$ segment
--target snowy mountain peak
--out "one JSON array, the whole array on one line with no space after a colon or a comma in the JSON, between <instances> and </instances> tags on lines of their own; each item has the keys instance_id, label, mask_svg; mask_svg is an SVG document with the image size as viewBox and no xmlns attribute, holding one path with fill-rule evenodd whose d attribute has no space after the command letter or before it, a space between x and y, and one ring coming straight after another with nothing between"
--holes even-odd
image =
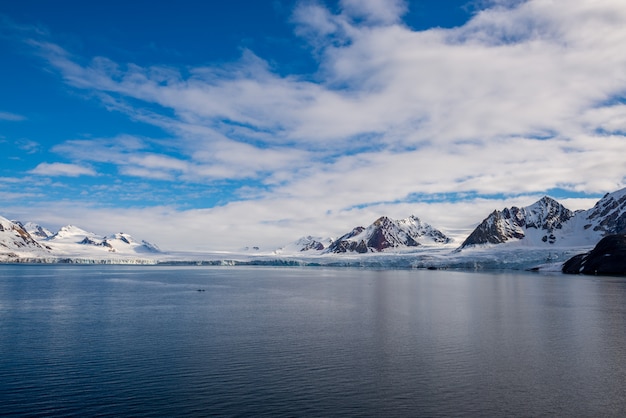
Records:
<instances>
[{"instance_id":1,"label":"snowy mountain peak","mask_svg":"<svg viewBox=\"0 0 626 418\"><path fill-rule=\"evenodd\" d=\"M140 254L161 253L160 249L155 245L146 241L136 242L131 235L122 232L106 236L101 236L73 225L66 225L53 234L46 229L36 224L30 222L17 224L4 219L0 225L0 259L12 256L13 251L3 254L1 250L6 249L12 250L19 249L19 253L27 256L40 257L43 249L46 257L54 256L66 259L91 260L101 260L115 257L119 260L128 260ZM22 225L32 229L36 232L45 232L31 236ZM27 251L29 249L39 250L39 252Z\"/></svg>"},{"instance_id":2,"label":"snowy mountain peak","mask_svg":"<svg viewBox=\"0 0 626 418\"><path fill-rule=\"evenodd\" d=\"M557 201L547 196L545 196L535 203L525 208L521 208L524 213L526 227L529 228L543 229L551 232L555 229L560 229L564 222L568 221L573 216L573 212L565 207Z\"/></svg>"},{"instance_id":3,"label":"snowy mountain peak","mask_svg":"<svg viewBox=\"0 0 626 418\"><path fill-rule=\"evenodd\" d=\"M333 240L332 238L325 238L313 237L309 235L301 238L273 252L276 254L287 253L297 253L309 251L321 251L325 250L328 246L332 244Z\"/></svg>"},{"instance_id":4,"label":"snowy mountain peak","mask_svg":"<svg viewBox=\"0 0 626 418\"><path fill-rule=\"evenodd\" d=\"M545 243L553 244L558 240L554 232L559 229L574 216L574 212L566 208L557 201L546 196L529 206L520 208L516 207L506 208L501 211L496 210L483 220L461 245L459 249L477 245L492 244L500 244L508 241L524 239L530 232L534 235L540 235L540 240Z\"/></svg>"},{"instance_id":5,"label":"snowy mountain peak","mask_svg":"<svg viewBox=\"0 0 626 418\"><path fill-rule=\"evenodd\" d=\"M5 255L16 256L12 251L18 251L22 252L29 251L39 253L46 252L48 248L40 244L21 226L5 218L0 216L0 254L4 253Z\"/></svg>"},{"instance_id":6,"label":"snowy mountain peak","mask_svg":"<svg viewBox=\"0 0 626 418\"><path fill-rule=\"evenodd\" d=\"M585 224L585 229L591 229L594 231L599 231L602 235L619 234L626 234L626 188L614 192L606 195L596 203L594 207L585 212L586 223Z\"/></svg>"},{"instance_id":7,"label":"snowy mountain peak","mask_svg":"<svg viewBox=\"0 0 626 418\"><path fill-rule=\"evenodd\" d=\"M422 245L440 245L448 243L452 240L440 231L423 222L414 216L400 220L393 220L383 215L366 228L360 226L355 228L332 243L325 252L337 253L352 252L362 253L371 252L381 252L390 249L405 249L409 247L416 247Z\"/></svg>"},{"instance_id":8,"label":"snowy mountain peak","mask_svg":"<svg viewBox=\"0 0 626 418\"><path fill-rule=\"evenodd\" d=\"M106 237L98 244L110 248L110 251L127 251L131 249L136 252L161 252L157 246L146 241L142 241L141 243L135 241L131 235L121 232Z\"/></svg>"},{"instance_id":9,"label":"snowy mountain peak","mask_svg":"<svg viewBox=\"0 0 626 418\"><path fill-rule=\"evenodd\" d=\"M95 236L95 234L84 230L80 228L73 225L66 225L59 229L60 230L48 238L51 240L68 240L77 239L78 242L86 237L91 237Z\"/></svg>"},{"instance_id":10,"label":"snowy mountain peak","mask_svg":"<svg viewBox=\"0 0 626 418\"><path fill-rule=\"evenodd\" d=\"M34 239L45 239L50 237L54 234L51 231L33 222L29 222L23 223L19 221L11 221L20 226L31 235Z\"/></svg>"}]
</instances>

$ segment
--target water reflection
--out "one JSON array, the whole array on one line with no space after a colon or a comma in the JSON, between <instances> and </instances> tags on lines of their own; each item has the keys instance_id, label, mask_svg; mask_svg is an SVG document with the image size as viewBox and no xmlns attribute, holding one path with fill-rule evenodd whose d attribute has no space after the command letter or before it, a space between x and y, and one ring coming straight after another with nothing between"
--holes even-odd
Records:
<instances>
[{"instance_id":1,"label":"water reflection","mask_svg":"<svg viewBox=\"0 0 626 418\"><path fill-rule=\"evenodd\" d=\"M622 349L626 334L626 283L621 280L523 274L486 274L445 271L380 271L341 269L94 267L59 268L39 266L0 266L0 354L2 358L0 400L14 414L48 413L134 415L357 415L361 416L538 415L620 416L626 414L623 390L626 379L626 358Z\"/></svg>"}]
</instances>

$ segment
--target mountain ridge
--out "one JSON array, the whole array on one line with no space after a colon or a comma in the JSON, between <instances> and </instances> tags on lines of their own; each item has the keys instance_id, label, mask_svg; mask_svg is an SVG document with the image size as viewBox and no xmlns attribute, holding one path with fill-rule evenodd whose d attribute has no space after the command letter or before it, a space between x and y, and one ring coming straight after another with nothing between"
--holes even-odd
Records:
<instances>
[{"instance_id":1,"label":"mountain ridge","mask_svg":"<svg viewBox=\"0 0 626 418\"><path fill-rule=\"evenodd\" d=\"M308 236L270 253L261 252L257 246L243 254L219 251L212 253L162 253L155 245L142 241L136 241L128 234L120 233L103 236L88 232L72 225L66 225L53 234L48 230L34 223L13 222L0 217L0 263L15 260L71 260L104 260L124 262L141 259L175 261L183 259L204 260L211 258L229 263L238 261L221 257L233 257L266 263L292 261L298 263L351 263L360 258L346 257L340 262L341 254L370 255L361 259L385 265L389 262L395 265L479 266L473 261L483 258L482 263L490 268L499 264L520 266L531 258L535 260L558 260L566 254L578 253L590 249L606 236L626 232L626 188L604 195L591 209L572 211L551 197L545 196L528 206L507 208L492 211L459 245L443 232L413 216L397 220L382 215L367 227L358 226L336 239ZM514 252L522 250L526 251L526 256Z\"/></svg>"},{"instance_id":2,"label":"mountain ridge","mask_svg":"<svg viewBox=\"0 0 626 418\"><path fill-rule=\"evenodd\" d=\"M626 233L626 188L614 192L605 194L593 207L587 210L572 211L566 208L556 200L546 196L531 205L520 208L514 206L500 210L495 210L482 221L470 234L456 251L483 246L524 244L529 245L551 247L559 247L592 246L607 235Z\"/></svg>"},{"instance_id":3,"label":"mountain ridge","mask_svg":"<svg viewBox=\"0 0 626 418\"><path fill-rule=\"evenodd\" d=\"M34 260L38 259L51 260L59 258L64 258L85 260L108 259L118 257L122 261L134 258L144 254L156 254L160 252L157 246L145 241L137 242L129 234L119 233L103 236L82 229L71 224L61 227L56 233L52 233L47 229L33 222L10 221L0 216L0 259L15 260L22 258Z\"/></svg>"}]
</instances>

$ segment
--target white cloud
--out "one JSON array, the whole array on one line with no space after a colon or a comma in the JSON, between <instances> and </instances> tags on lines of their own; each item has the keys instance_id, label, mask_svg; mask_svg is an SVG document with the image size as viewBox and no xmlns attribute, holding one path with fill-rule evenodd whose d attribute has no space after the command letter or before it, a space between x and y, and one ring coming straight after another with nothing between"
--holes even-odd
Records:
<instances>
[{"instance_id":1,"label":"white cloud","mask_svg":"<svg viewBox=\"0 0 626 418\"><path fill-rule=\"evenodd\" d=\"M22 121L26 119L27 118L23 116L18 114L7 112L1 112L0 110L0 120L11 121Z\"/></svg>"},{"instance_id":2,"label":"white cloud","mask_svg":"<svg viewBox=\"0 0 626 418\"><path fill-rule=\"evenodd\" d=\"M41 163L28 173L45 176L61 176L76 177L84 175L93 176L98 175L93 169L74 164L58 163Z\"/></svg>"},{"instance_id":3,"label":"white cloud","mask_svg":"<svg viewBox=\"0 0 626 418\"><path fill-rule=\"evenodd\" d=\"M293 14L296 31L310 46L320 66L314 74L281 75L251 51L245 51L240 61L219 67L188 68L184 73L169 67L141 67L96 56L87 66L55 43L31 41L72 87L96 92L108 108L128 113L133 118L159 126L173 135L167 145L151 139L122 136L117 138L69 141L54 148L56 152L82 164L116 164L120 173L139 177L191 182L250 179L269 187L258 190L241 189L254 201L232 203L216 208L177 213L186 223L214 228L234 240L273 241L316 232L338 233L383 214L433 214L425 220L439 226L467 227L468 220L454 224L453 215L479 222L473 216L513 202L519 195L540 197L547 190L559 188L586 193L604 193L626 186L623 158L626 152L626 107L622 103L626 94L626 11L621 0L572 0L565 3L548 0L494 1L462 27L415 32L401 22L407 3L394 0L342 1L336 14L318 3L302 3ZM410 196L435 193L479 195L465 202L414 204ZM96 174L80 165L41 164L34 172ZM194 233L180 224L172 230ZM482 198L491 195L505 196L499 200ZM154 210L151 220L164 220ZM197 246L220 244L204 241Z\"/></svg>"}]
</instances>

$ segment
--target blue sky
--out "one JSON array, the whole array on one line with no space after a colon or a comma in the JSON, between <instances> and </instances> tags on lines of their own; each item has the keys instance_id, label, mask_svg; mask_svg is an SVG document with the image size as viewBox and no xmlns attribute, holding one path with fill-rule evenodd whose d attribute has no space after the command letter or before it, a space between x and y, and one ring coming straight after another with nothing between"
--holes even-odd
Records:
<instances>
[{"instance_id":1,"label":"blue sky","mask_svg":"<svg viewBox=\"0 0 626 418\"><path fill-rule=\"evenodd\" d=\"M9 218L35 221L53 229L71 223L98 233L127 232L171 250L234 250L245 246L276 247L305 235L335 236L385 215L400 219L413 214L450 233L467 232L495 208L529 204L547 193L573 209L588 208L603 194L626 186L626 76L626 9L620 0L574 0L563 3L544 0L421 0L262 1L196 2L112 1L104 2L24 0L0 3L0 149L0 214Z\"/></svg>"}]
</instances>

